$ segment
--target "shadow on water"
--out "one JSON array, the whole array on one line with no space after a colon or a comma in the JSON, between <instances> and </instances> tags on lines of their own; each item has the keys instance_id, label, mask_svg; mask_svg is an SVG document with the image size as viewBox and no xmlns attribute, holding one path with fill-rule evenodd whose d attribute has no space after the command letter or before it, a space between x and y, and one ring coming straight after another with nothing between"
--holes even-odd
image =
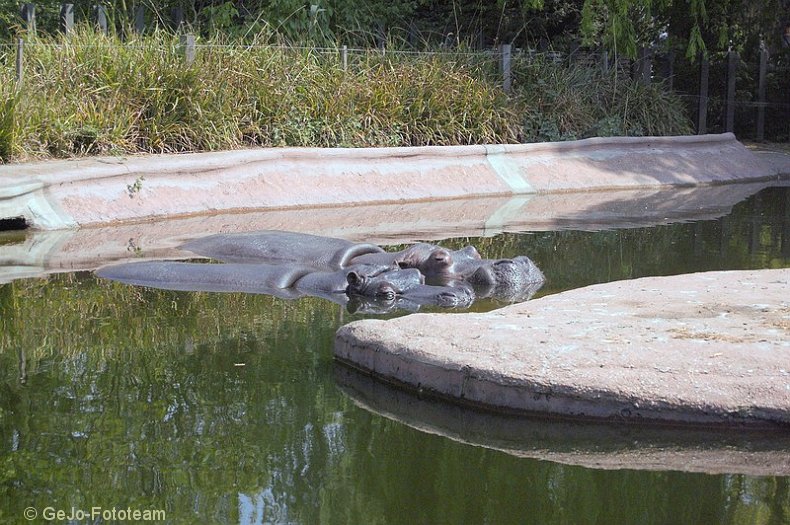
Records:
<instances>
[{"instance_id":1,"label":"shadow on water","mask_svg":"<svg viewBox=\"0 0 790 525\"><path fill-rule=\"evenodd\" d=\"M711 429L664 425L641 425L634 423L576 421L569 419L509 416L475 410L434 399L427 399L389 385L339 363L335 368L335 378L341 389L361 408L410 426L420 431L445 437L467 444L498 450L515 456L545 460L591 468L699 472L713 474L738 473L761 476L790 476L790 434L785 430Z\"/></svg>"},{"instance_id":2,"label":"shadow on water","mask_svg":"<svg viewBox=\"0 0 790 525\"><path fill-rule=\"evenodd\" d=\"M407 425L356 406L364 391L356 386L351 398L335 379L331 348L336 327L360 317L316 297L290 301L259 295L178 292L130 287L96 279L88 272L62 273L0 284L0 522L19 523L25 507L66 509L97 506L166 509L168 522L271 523L787 523L790 518L790 481L781 458L771 461L771 451L786 451L786 436L769 441L695 433L686 439L634 429L595 429L587 426L531 423L508 425L470 418L467 413L407 401L393 407L368 396L365 403L409 421ZM717 269L790 267L790 189L767 190L735 206L730 214L715 220L606 231L565 230L450 239L447 246L475 244L486 257L510 257L526 252L548 275L547 293L609 280ZM668 470L649 470L649 463L665 463ZM480 303L475 309L496 307Z\"/></svg>"}]
</instances>

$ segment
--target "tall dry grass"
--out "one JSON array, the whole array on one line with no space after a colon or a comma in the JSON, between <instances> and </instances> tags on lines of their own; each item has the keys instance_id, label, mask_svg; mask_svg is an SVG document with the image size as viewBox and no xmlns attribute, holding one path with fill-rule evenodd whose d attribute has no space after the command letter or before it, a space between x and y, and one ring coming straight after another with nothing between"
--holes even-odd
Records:
<instances>
[{"instance_id":1,"label":"tall dry grass","mask_svg":"<svg viewBox=\"0 0 790 525\"><path fill-rule=\"evenodd\" d=\"M381 53L374 51L352 53L348 69L343 69L338 51L239 44L218 39L199 43L194 63L184 61L177 36L163 32L122 40L82 26L68 40L60 36L27 39L23 84L15 87L12 51L0 53L0 157L4 160L85 155L206 151L261 146L351 147L507 143L576 138L598 134L674 134L688 131L681 105L659 86L643 86L627 79L613 81L591 68L534 62L516 63L515 94L507 95L501 89L495 57L479 55Z\"/></svg>"}]
</instances>

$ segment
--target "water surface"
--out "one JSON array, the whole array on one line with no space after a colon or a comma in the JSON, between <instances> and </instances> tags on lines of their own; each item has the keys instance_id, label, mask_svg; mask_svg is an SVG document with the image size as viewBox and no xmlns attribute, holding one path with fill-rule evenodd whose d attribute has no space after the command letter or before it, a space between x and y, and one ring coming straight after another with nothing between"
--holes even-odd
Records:
<instances>
[{"instance_id":1,"label":"water surface","mask_svg":"<svg viewBox=\"0 0 790 525\"><path fill-rule=\"evenodd\" d=\"M95 279L89 271L13 281L0 287L0 521L20 524L25 507L163 509L169 523L270 523L787 523L790 519L790 477L632 469L607 470L524 457L420 430L357 404L337 382L331 344L337 326L360 317L319 299L287 301L265 296L177 292L137 288ZM711 270L790 267L790 189L782 188L761 191L719 219L640 228L596 231L569 230L502 234L494 237L449 239L441 244L456 247L474 243L485 257L531 256L549 280L540 295L613 280ZM482 301L472 309L485 310L499 305Z\"/></svg>"}]
</instances>

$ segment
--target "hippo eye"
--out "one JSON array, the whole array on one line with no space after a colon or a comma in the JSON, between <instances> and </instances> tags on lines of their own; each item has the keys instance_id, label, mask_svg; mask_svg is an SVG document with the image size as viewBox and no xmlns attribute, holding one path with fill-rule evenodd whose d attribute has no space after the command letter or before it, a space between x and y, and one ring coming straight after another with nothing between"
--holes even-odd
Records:
<instances>
[{"instance_id":1,"label":"hippo eye","mask_svg":"<svg viewBox=\"0 0 790 525\"><path fill-rule=\"evenodd\" d=\"M389 300L395 299L396 294L393 288L389 286L383 286L377 291L377 295L382 298Z\"/></svg>"}]
</instances>

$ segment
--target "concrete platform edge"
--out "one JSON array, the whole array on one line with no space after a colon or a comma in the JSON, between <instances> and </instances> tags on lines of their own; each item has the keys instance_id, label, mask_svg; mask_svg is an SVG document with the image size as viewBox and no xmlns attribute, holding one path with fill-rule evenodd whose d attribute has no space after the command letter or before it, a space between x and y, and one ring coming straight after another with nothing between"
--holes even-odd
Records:
<instances>
[{"instance_id":1,"label":"concrete platform edge","mask_svg":"<svg viewBox=\"0 0 790 525\"><path fill-rule=\"evenodd\" d=\"M402 387L464 405L502 413L540 413L571 417L666 423L790 427L790 344L786 336L790 327L790 271L785 269L712 272L611 282L563 292L482 314L417 314L390 320L361 320L341 327L336 334L334 353L338 361Z\"/></svg>"}]
</instances>

